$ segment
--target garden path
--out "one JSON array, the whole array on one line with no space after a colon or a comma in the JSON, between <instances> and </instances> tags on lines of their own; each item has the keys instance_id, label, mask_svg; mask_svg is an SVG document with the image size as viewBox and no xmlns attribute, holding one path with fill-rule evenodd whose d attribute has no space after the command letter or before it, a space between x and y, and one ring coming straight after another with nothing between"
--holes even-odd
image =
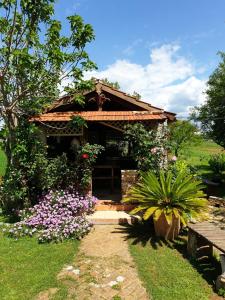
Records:
<instances>
[{"instance_id":1,"label":"garden path","mask_svg":"<svg viewBox=\"0 0 225 300\"><path fill-rule=\"evenodd\" d=\"M127 241L125 239L125 235L124 230L120 230L122 226L116 225L99 225L94 227L90 233L82 240L79 253L72 266L68 266L62 270L58 276L58 279L67 284L68 294L68 299L91 300L98 300L102 299L111 300L145 300L149 299L147 293L140 280L133 260L129 252ZM68 276L72 279L75 281L68 281Z\"/></svg>"}]
</instances>

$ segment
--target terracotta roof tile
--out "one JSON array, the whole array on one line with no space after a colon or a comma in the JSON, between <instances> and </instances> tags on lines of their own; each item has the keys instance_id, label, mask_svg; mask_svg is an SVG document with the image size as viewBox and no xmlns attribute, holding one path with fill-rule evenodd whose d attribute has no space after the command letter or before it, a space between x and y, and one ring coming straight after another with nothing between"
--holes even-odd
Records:
<instances>
[{"instance_id":1,"label":"terracotta roof tile","mask_svg":"<svg viewBox=\"0 0 225 300\"><path fill-rule=\"evenodd\" d=\"M86 121L130 121L153 120L163 120L167 118L164 114L159 114L158 112L140 111L91 111L87 112L61 112L45 113L39 116L35 116L29 120L33 122L38 121L44 122L55 121L67 121L71 120L71 118L75 116L79 116L83 117Z\"/></svg>"}]
</instances>

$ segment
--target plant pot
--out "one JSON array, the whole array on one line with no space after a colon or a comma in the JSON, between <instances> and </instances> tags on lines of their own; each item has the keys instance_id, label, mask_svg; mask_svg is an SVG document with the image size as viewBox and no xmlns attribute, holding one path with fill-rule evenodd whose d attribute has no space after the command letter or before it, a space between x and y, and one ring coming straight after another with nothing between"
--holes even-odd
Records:
<instances>
[{"instance_id":1,"label":"plant pot","mask_svg":"<svg viewBox=\"0 0 225 300\"><path fill-rule=\"evenodd\" d=\"M156 236L165 238L167 240L173 240L179 235L180 229L180 219L175 217L173 214L172 220L170 225L168 224L164 214L163 212L157 221L154 220L154 224L155 232Z\"/></svg>"}]
</instances>

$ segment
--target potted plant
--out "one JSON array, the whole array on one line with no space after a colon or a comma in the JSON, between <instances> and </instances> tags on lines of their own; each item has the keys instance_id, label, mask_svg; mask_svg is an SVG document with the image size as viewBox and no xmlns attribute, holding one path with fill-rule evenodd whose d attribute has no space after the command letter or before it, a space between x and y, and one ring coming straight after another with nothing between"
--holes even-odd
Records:
<instances>
[{"instance_id":1,"label":"potted plant","mask_svg":"<svg viewBox=\"0 0 225 300\"><path fill-rule=\"evenodd\" d=\"M181 223L185 226L190 218L196 218L205 212L207 208L207 200L205 199L205 195L201 189L203 188L202 183L184 170L174 177L173 173L169 170L166 174L164 171L160 171L158 176L150 170L141 174L140 181L134 186L130 190L127 197L122 202L134 202L139 203L137 207L131 211L131 214L135 214L139 212L143 212L143 219L146 220L153 217L155 231L156 235L170 240L176 238L179 234Z\"/></svg>"}]
</instances>

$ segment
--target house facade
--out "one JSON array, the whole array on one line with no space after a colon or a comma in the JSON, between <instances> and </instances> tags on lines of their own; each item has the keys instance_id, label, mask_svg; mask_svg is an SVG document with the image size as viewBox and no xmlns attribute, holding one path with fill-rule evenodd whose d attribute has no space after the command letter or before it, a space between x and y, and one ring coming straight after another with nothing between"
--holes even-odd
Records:
<instances>
[{"instance_id":1,"label":"house facade","mask_svg":"<svg viewBox=\"0 0 225 300\"><path fill-rule=\"evenodd\" d=\"M129 155L129 146L123 138L123 134L125 125L140 122L149 130L159 128L160 124L164 124L175 120L175 114L153 106L150 104L137 99L104 83L96 79L95 87L84 95L86 99L84 106L74 103L69 96L65 96L56 101L46 112L31 119L42 129L44 139L48 146L49 157L64 153L69 154L72 145L78 146L87 142L91 144L101 144L105 149L98 159L93 171L92 178L92 194L96 196L100 199L118 201L136 178L136 167L135 163ZM80 116L87 122L87 128L83 127L77 128L73 126L68 126L68 122L75 116Z\"/></svg>"}]
</instances>

